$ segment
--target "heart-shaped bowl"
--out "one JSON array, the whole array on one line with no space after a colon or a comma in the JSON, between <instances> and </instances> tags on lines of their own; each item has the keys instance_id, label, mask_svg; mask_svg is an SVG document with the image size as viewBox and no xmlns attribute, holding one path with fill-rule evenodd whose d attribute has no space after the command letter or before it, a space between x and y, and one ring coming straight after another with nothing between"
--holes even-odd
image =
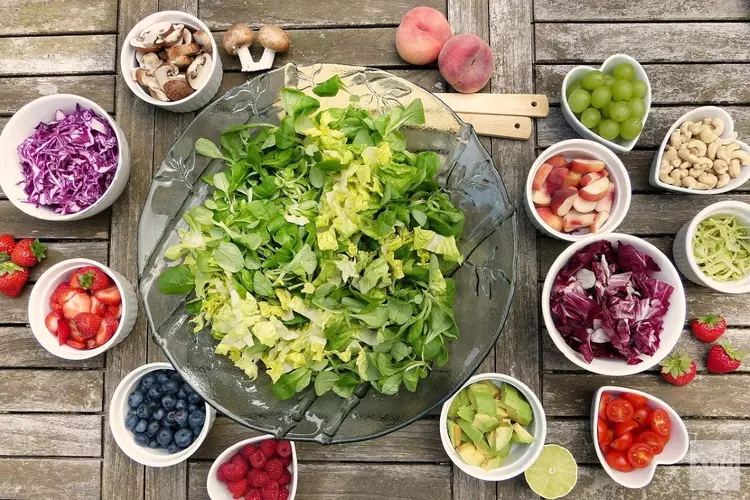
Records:
<instances>
[{"instance_id":1,"label":"heart-shaped bowl","mask_svg":"<svg viewBox=\"0 0 750 500\"><path fill-rule=\"evenodd\" d=\"M616 386L602 386L596 392L592 401L591 412L591 419L592 441L598 457L603 468L613 480L624 487L636 489L645 487L651 482L657 466L664 464L674 464L678 462L686 455L689 445L689 435L685 425L678 413L662 400L642 391ZM645 468L636 469L630 472L623 472L614 469L607 464L605 457L598 444L597 430L599 407L603 394L608 393L614 396L618 396L626 392L631 393L645 397L648 401L647 405L651 410L662 409L668 414L671 422L671 435L662 452L654 457L650 464Z\"/></svg>"},{"instance_id":2,"label":"heart-shaped bowl","mask_svg":"<svg viewBox=\"0 0 750 500\"><path fill-rule=\"evenodd\" d=\"M750 167L743 166L738 177L730 180L725 187L706 190L689 189L685 187L669 185L659 179L659 171L662 158L668 146L672 133L682 124L687 121L700 121L706 118L721 118L724 122L724 131L720 136L720 140L732 137L734 130L734 122L728 112L721 108L713 106L703 106L683 114L670 128L662 141L660 149L654 157L649 177L650 184L655 187L671 191L690 194L719 194L734 190L750 180ZM737 140L742 150L750 154L750 146L742 141Z\"/></svg>"},{"instance_id":3,"label":"heart-shaped bowl","mask_svg":"<svg viewBox=\"0 0 750 500\"><path fill-rule=\"evenodd\" d=\"M610 141L601 137L592 130L584 126L569 107L566 96L566 90L574 81L579 80L589 71L598 69L607 74L611 74L615 66L621 63L629 63L633 65L636 74L635 79L642 80L647 84L647 92L644 101L646 105L646 112L642 120L644 127L650 111L652 96L651 86L647 74L641 65L633 58L624 54L614 54L605 60L599 68L587 66L577 66L568 71L563 81L562 86L560 100L563 115L568 124L583 138L598 142L617 152L627 152L633 149L641 134L631 140L626 140L619 138L614 141Z\"/></svg>"}]
</instances>

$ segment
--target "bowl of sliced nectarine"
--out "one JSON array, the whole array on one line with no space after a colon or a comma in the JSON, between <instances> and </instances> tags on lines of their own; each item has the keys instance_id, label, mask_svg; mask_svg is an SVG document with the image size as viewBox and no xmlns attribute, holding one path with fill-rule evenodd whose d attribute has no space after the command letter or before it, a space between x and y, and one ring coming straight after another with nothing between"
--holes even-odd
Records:
<instances>
[{"instance_id":1,"label":"bowl of sliced nectarine","mask_svg":"<svg viewBox=\"0 0 750 500\"><path fill-rule=\"evenodd\" d=\"M631 186L628 173L620 159L609 149L595 142L581 139L574 139L557 143L546 150L539 156L530 169L525 187L524 204L528 216L535 227L549 236L568 241L576 241L592 233L600 234L612 232L620 225L628 210L631 198Z\"/></svg>"}]
</instances>

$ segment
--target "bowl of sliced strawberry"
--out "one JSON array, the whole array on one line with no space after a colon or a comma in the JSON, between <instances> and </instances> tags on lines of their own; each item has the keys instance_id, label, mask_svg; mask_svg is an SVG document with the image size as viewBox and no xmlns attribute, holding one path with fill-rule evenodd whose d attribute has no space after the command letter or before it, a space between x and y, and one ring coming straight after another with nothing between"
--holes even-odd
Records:
<instances>
[{"instance_id":1,"label":"bowl of sliced strawberry","mask_svg":"<svg viewBox=\"0 0 750 500\"><path fill-rule=\"evenodd\" d=\"M61 358L73 360L87 359L98 355L124 340L133 328L137 315L137 297L131 284L120 274L93 260L78 258L61 262L48 269L39 279L32 290L28 308L28 316L32 331L37 340L47 351Z\"/></svg>"}]
</instances>

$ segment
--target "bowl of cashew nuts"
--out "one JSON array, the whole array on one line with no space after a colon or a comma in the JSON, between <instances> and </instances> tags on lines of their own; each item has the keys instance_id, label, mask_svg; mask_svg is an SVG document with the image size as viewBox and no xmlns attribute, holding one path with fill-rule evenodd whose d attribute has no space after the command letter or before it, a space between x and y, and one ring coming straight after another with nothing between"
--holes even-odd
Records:
<instances>
[{"instance_id":1,"label":"bowl of cashew nuts","mask_svg":"<svg viewBox=\"0 0 750 500\"><path fill-rule=\"evenodd\" d=\"M750 146L738 140L731 116L722 108L711 106L704 106L691 111L680 117L668 131L652 164L649 182L655 187L678 192L694 194L719 194L733 190L750 180Z\"/></svg>"}]
</instances>

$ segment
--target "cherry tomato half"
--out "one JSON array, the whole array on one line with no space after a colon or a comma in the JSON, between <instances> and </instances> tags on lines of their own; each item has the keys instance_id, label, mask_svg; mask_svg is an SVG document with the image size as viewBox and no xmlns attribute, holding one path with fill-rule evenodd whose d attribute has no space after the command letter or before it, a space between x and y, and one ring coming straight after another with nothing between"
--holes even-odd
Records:
<instances>
[{"instance_id":1,"label":"cherry tomato half","mask_svg":"<svg viewBox=\"0 0 750 500\"><path fill-rule=\"evenodd\" d=\"M607 416L606 415L606 408L607 404L611 398L611 394L605 392L601 396L599 407L599 412L598 414L599 418L604 419L606 420Z\"/></svg>"},{"instance_id":2,"label":"cherry tomato half","mask_svg":"<svg viewBox=\"0 0 750 500\"><path fill-rule=\"evenodd\" d=\"M568 162L565 158L559 155L551 157L544 162L550 165L554 168L563 167L567 167Z\"/></svg>"},{"instance_id":3,"label":"cherry tomato half","mask_svg":"<svg viewBox=\"0 0 750 500\"><path fill-rule=\"evenodd\" d=\"M604 452L606 452L613 438L613 431L607 425L606 420L599 418L597 426L597 438L600 449Z\"/></svg>"},{"instance_id":4,"label":"cherry tomato half","mask_svg":"<svg viewBox=\"0 0 750 500\"><path fill-rule=\"evenodd\" d=\"M661 409L655 409L650 416L648 422L651 429L663 437L668 438L671 432L671 421L667 413Z\"/></svg>"},{"instance_id":5,"label":"cherry tomato half","mask_svg":"<svg viewBox=\"0 0 750 500\"><path fill-rule=\"evenodd\" d=\"M652 448L654 455L658 455L663 451L665 444L664 439L658 434L652 431L644 431L637 436L636 442L642 443L646 444Z\"/></svg>"},{"instance_id":6,"label":"cherry tomato half","mask_svg":"<svg viewBox=\"0 0 750 500\"><path fill-rule=\"evenodd\" d=\"M642 407L635 410L633 419L642 427L648 427L649 425L648 420L651 414L651 410L647 407Z\"/></svg>"},{"instance_id":7,"label":"cherry tomato half","mask_svg":"<svg viewBox=\"0 0 750 500\"><path fill-rule=\"evenodd\" d=\"M613 440L610 446L614 449L622 451L626 451L630 448L634 441L634 437L632 432L627 432Z\"/></svg>"},{"instance_id":8,"label":"cherry tomato half","mask_svg":"<svg viewBox=\"0 0 750 500\"><path fill-rule=\"evenodd\" d=\"M605 459L608 465L614 469L619 471L628 472L633 471L635 468L630 462L627 458L625 453L621 451L617 450L611 450L605 454Z\"/></svg>"},{"instance_id":9,"label":"cherry tomato half","mask_svg":"<svg viewBox=\"0 0 750 500\"><path fill-rule=\"evenodd\" d=\"M634 413L634 408L630 402L621 398L616 398L609 401L606 407L606 414L608 419L613 422L618 423L627 421L633 419Z\"/></svg>"},{"instance_id":10,"label":"cherry tomato half","mask_svg":"<svg viewBox=\"0 0 750 500\"><path fill-rule=\"evenodd\" d=\"M631 446L627 453L627 458L632 465L637 468L644 468L648 466L653 459L654 453L651 447L644 443L636 443Z\"/></svg>"},{"instance_id":11,"label":"cherry tomato half","mask_svg":"<svg viewBox=\"0 0 750 500\"><path fill-rule=\"evenodd\" d=\"M621 396L632 404L635 409L638 409L646 406L648 399L645 397L637 394L631 393L625 393Z\"/></svg>"},{"instance_id":12,"label":"cherry tomato half","mask_svg":"<svg viewBox=\"0 0 750 500\"><path fill-rule=\"evenodd\" d=\"M627 421L619 423L615 426L614 431L614 435L619 437L629 432L635 431L639 428L639 424L633 419Z\"/></svg>"}]
</instances>

